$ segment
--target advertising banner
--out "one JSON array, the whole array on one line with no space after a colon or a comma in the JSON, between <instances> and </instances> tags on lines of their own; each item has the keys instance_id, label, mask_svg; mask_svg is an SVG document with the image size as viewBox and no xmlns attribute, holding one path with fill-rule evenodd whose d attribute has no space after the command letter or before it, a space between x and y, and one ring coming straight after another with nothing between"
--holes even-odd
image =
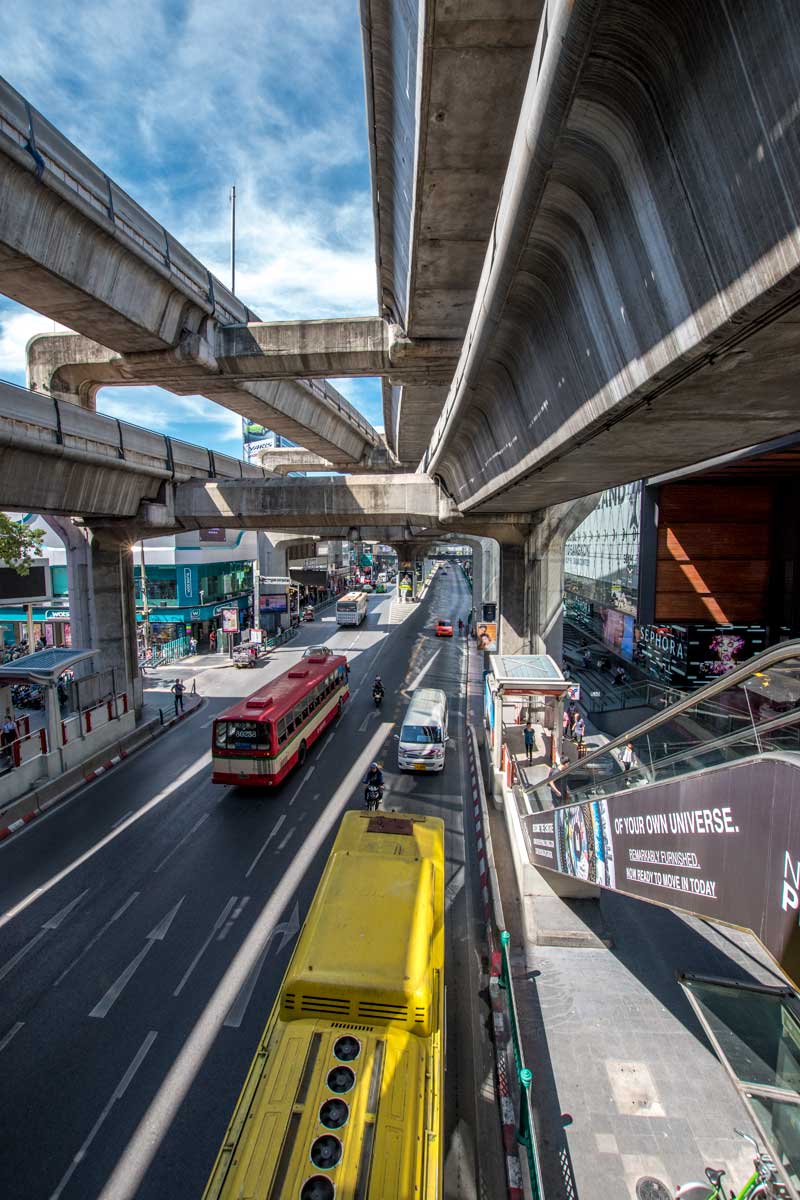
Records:
<instances>
[{"instance_id":1,"label":"advertising banner","mask_svg":"<svg viewBox=\"0 0 800 1200\"><path fill-rule=\"evenodd\" d=\"M476 623L476 631L477 647L479 651L491 653L497 653L497 623L493 621L489 622L485 621L480 621Z\"/></svg>"},{"instance_id":2,"label":"advertising banner","mask_svg":"<svg viewBox=\"0 0 800 1200\"><path fill-rule=\"evenodd\" d=\"M286 593L265 594L263 592L260 596L260 611L265 612L281 613L287 611L287 597Z\"/></svg>"},{"instance_id":3,"label":"advertising banner","mask_svg":"<svg viewBox=\"0 0 800 1200\"><path fill-rule=\"evenodd\" d=\"M221 611L222 632L233 633L239 631L239 612L238 608L226 608Z\"/></svg>"},{"instance_id":4,"label":"advertising banner","mask_svg":"<svg viewBox=\"0 0 800 1200\"><path fill-rule=\"evenodd\" d=\"M616 891L753 931L796 984L800 979L800 772L787 760L761 760L615 795L523 817L533 863Z\"/></svg>"}]
</instances>

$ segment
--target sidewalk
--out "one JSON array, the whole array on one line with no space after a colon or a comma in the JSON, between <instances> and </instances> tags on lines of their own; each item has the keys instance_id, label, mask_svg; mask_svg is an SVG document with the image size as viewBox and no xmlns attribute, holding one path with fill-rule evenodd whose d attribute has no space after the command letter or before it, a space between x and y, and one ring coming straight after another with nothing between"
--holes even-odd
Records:
<instances>
[{"instance_id":1,"label":"sidewalk","mask_svg":"<svg viewBox=\"0 0 800 1200\"><path fill-rule=\"evenodd\" d=\"M637 1200L637 1184L650 1178L649 1200L669 1200L679 1182L702 1177L704 1165L725 1167L733 1184L746 1179L751 1171L751 1150L733 1131L751 1129L746 1113L726 1073L709 1046L676 979L676 971L691 971L777 983L766 956L754 939L604 890L599 901L563 901L550 894L520 896L513 847L503 813L490 805L490 828L504 914L511 940L512 964L524 1054L533 1074L532 1089L546 1196L563 1200ZM581 946L541 945L526 940L523 903L534 906L559 904L570 910L573 923L587 905L610 936L610 949L588 939ZM481 694L470 705L470 716L482 743L484 728ZM480 679L483 668L474 645L470 643L470 676Z\"/></svg>"}]
</instances>

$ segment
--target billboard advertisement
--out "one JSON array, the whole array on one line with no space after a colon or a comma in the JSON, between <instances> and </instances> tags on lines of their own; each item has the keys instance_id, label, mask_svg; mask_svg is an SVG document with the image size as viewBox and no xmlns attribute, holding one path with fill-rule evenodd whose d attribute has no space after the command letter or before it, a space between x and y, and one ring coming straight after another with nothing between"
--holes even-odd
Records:
<instances>
[{"instance_id":1,"label":"billboard advertisement","mask_svg":"<svg viewBox=\"0 0 800 1200\"><path fill-rule=\"evenodd\" d=\"M635 482L603 491L595 509L565 541L565 588L568 592L636 618L637 613L639 577L639 554L641 527L642 482Z\"/></svg>"},{"instance_id":2,"label":"billboard advertisement","mask_svg":"<svg viewBox=\"0 0 800 1200\"><path fill-rule=\"evenodd\" d=\"M800 980L800 774L789 761L761 759L578 804L565 806L523 817L532 863L641 899L752 930L796 983Z\"/></svg>"},{"instance_id":3,"label":"billboard advertisement","mask_svg":"<svg viewBox=\"0 0 800 1200\"><path fill-rule=\"evenodd\" d=\"M221 625L223 632L234 633L239 631L239 612L238 608L226 608L221 610Z\"/></svg>"},{"instance_id":4,"label":"billboard advertisement","mask_svg":"<svg viewBox=\"0 0 800 1200\"><path fill-rule=\"evenodd\" d=\"M477 647L479 651L491 653L497 653L497 622L480 621L476 623L476 631Z\"/></svg>"},{"instance_id":5,"label":"billboard advertisement","mask_svg":"<svg viewBox=\"0 0 800 1200\"><path fill-rule=\"evenodd\" d=\"M264 594L262 593L259 598L260 603L259 607L261 612L283 613L288 611L287 604L287 594L285 593Z\"/></svg>"}]
</instances>

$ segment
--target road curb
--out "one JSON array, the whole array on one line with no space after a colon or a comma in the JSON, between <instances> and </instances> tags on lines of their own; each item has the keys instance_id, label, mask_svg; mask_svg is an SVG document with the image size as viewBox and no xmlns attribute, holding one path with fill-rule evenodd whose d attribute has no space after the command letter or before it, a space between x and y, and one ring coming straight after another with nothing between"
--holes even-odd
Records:
<instances>
[{"instance_id":1,"label":"road curb","mask_svg":"<svg viewBox=\"0 0 800 1200\"><path fill-rule=\"evenodd\" d=\"M8 806L12 811L22 803L33 805L0 828L0 843L18 832L37 817L48 812L55 806L74 795L83 787L99 778L182 721L197 713L205 705L205 699L198 697L198 702L182 713L162 722L160 717L153 717L133 730L116 744L116 753L109 758L100 757L108 754L109 748L99 752L86 762L95 761L96 765L87 769L87 763L80 764L63 774L59 780L48 781L20 801ZM58 782L67 781L59 791ZM7 817L7 813L0 816L0 821Z\"/></svg>"}]
</instances>

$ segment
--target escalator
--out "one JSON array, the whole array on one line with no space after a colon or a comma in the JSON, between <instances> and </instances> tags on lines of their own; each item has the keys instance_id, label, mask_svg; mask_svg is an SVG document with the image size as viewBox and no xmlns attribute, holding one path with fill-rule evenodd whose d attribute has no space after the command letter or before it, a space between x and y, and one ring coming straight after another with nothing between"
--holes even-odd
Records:
<instances>
[{"instance_id":1,"label":"escalator","mask_svg":"<svg viewBox=\"0 0 800 1200\"><path fill-rule=\"evenodd\" d=\"M791 1196L800 1193L800 938L800 640L775 646L579 759L551 779L563 796L558 808L548 781L526 791L523 822L531 862L538 867L709 920L748 930L758 938L793 986L768 988L694 975L680 978L681 985L775 1157Z\"/></svg>"}]
</instances>

